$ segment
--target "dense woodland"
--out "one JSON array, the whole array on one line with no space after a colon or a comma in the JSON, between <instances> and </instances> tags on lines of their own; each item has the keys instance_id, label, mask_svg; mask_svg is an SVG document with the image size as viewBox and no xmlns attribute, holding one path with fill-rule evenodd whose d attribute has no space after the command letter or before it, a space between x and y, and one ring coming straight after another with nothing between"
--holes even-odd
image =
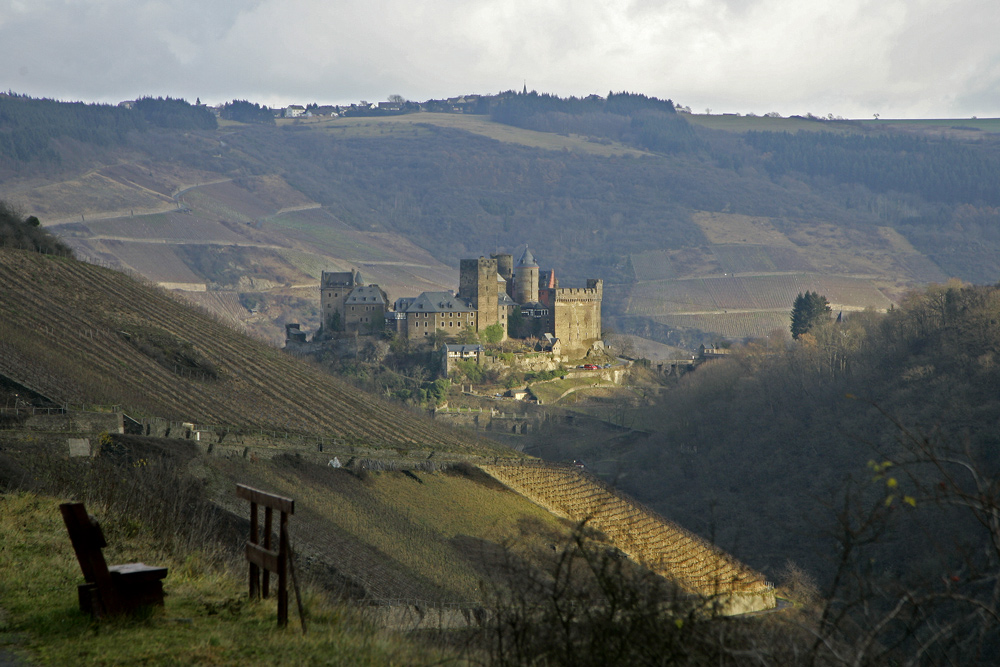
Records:
<instances>
[{"instance_id":1,"label":"dense woodland","mask_svg":"<svg viewBox=\"0 0 1000 667\"><path fill-rule=\"evenodd\" d=\"M35 99L18 95L0 95L0 165L10 168L25 168L36 162L59 162L61 157L58 143L67 139L103 147L125 145L132 133L145 131L151 128L186 129L215 129L216 120L206 108L192 105L181 99L145 97L135 101L131 108L101 104L69 103L46 99Z\"/></svg>"},{"instance_id":2,"label":"dense woodland","mask_svg":"<svg viewBox=\"0 0 1000 667\"><path fill-rule=\"evenodd\" d=\"M952 664L974 664L1000 649L998 578L1000 567L1000 333L1000 286L970 286L956 282L914 292L889 313L860 312L838 322L831 312L792 342L755 343L734 347L727 358L708 362L679 379L666 379L666 388L646 407L619 405L614 420L639 431L616 437L543 430L534 436L532 452L563 459L578 458L663 515L704 535L777 581L814 581L822 598L832 602L827 621L847 623L872 635L853 640L857 648L901 649L918 663L941 664L942 654L921 654L921 643L945 635L961 657Z\"/></svg>"},{"instance_id":3,"label":"dense woodland","mask_svg":"<svg viewBox=\"0 0 1000 667\"><path fill-rule=\"evenodd\" d=\"M998 564L979 561L984 553L995 559L992 515L1000 502L1000 437L996 426L1000 425L1000 288L951 285L914 293L889 314L866 313L816 326L790 346L753 344L735 350L729 359L706 364L664 393L645 425L655 432L621 459L621 486L664 513L713 537L723 546L774 575L790 560L828 586L836 570L838 522L847 502L851 513L873 507L886 510L873 543L860 546L852 557L867 558L873 573L890 581L933 586L954 575L964 582ZM962 493L993 506L981 515L945 501L945 485L961 485ZM937 465L926 462L930 453L951 463ZM892 470L872 468L889 461ZM962 467L967 462L978 478Z\"/></svg>"},{"instance_id":4,"label":"dense woodland","mask_svg":"<svg viewBox=\"0 0 1000 667\"><path fill-rule=\"evenodd\" d=\"M491 117L494 121L537 131L581 135L619 142L645 150L661 153L689 153L703 147L704 143L696 134L693 128L677 114L671 101L626 92L609 94L605 99L595 95L585 98L565 98L532 92L524 94L503 96L492 108Z\"/></svg>"}]
</instances>

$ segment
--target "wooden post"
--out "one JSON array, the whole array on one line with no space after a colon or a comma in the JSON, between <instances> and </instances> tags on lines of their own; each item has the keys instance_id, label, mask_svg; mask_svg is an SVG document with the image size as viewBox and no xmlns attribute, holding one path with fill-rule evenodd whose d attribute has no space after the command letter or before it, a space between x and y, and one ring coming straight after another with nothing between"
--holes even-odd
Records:
<instances>
[{"instance_id":1,"label":"wooden post","mask_svg":"<svg viewBox=\"0 0 1000 667\"><path fill-rule=\"evenodd\" d=\"M237 496L250 502L251 531L250 538L246 546L246 555L250 571L250 598L269 597L269 576L272 571L278 578L278 627L285 627L288 622L288 594L287 577L289 550L288 529L288 516L294 513L294 500L271 494L243 485L237 485ZM273 510L278 510L280 514L279 523L280 528L278 550L271 550L273 526ZM264 545L260 544L257 504L265 506ZM261 588L259 574L263 568L263 585Z\"/></svg>"},{"instance_id":2,"label":"wooden post","mask_svg":"<svg viewBox=\"0 0 1000 667\"><path fill-rule=\"evenodd\" d=\"M288 514L282 512L280 515L280 528L278 556L278 625L284 628L288 623L288 599L287 570L289 550L288 537Z\"/></svg>"},{"instance_id":3,"label":"wooden post","mask_svg":"<svg viewBox=\"0 0 1000 667\"><path fill-rule=\"evenodd\" d=\"M264 532L264 546L265 550L271 550L272 529L272 507L265 507ZM263 573L263 581L262 590L264 599L269 597L270 589L270 572L265 569Z\"/></svg>"},{"instance_id":4,"label":"wooden post","mask_svg":"<svg viewBox=\"0 0 1000 667\"><path fill-rule=\"evenodd\" d=\"M259 569L257 565L251 561L249 567L249 598L255 599L260 597L260 584ZM250 543L256 545L259 541L258 514L257 503L251 501L250 518Z\"/></svg>"}]
</instances>

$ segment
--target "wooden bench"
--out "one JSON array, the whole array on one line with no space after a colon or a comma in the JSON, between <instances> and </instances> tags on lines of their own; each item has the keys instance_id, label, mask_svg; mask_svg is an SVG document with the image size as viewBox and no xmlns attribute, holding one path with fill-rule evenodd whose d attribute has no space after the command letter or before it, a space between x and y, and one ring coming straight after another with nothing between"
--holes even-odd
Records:
<instances>
[{"instance_id":1,"label":"wooden bench","mask_svg":"<svg viewBox=\"0 0 1000 667\"><path fill-rule=\"evenodd\" d=\"M133 563L108 567L101 549L108 545L98 522L87 513L83 503L64 503L59 506L86 583L77 586L80 609L96 618L132 612L143 606L164 604L162 580L167 574L167 568L148 566L142 563Z\"/></svg>"}]
</instances>

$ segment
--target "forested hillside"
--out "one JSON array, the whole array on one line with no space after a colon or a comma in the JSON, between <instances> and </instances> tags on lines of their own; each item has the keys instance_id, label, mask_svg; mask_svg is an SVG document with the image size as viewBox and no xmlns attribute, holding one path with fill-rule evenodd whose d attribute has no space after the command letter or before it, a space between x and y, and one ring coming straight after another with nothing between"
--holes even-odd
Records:
<instances>
[{"instance_id":1,"label":"forested hillside","mask_svg":"<svg viewBox=\"0 0 1000 667\"><path fill-rule=\"evenodd\" d=\"M131 133L145 131L151 128L164 128L184 130L216 128L216 120L206 108L194 106L180 99L144 97L136 101L128 107L66 102L8 94L0 95L0 167L16 172L31 167L33 163L59 162L62 158L60 141L68 140L104 147L126 145Z\"/></svg>"},{"instance_id":2,"label":"forested hillside","mask_svg":"<svg viewBox=\"0 0 1000 667\"><path fill-rule=\"evenodd\" d=\"M670 517L713 537L720 545L767 572L778 572L789 558L828 584L832 578L839 516L855 528L872 498L892 509L876 542L865 547L881 574L901 581L980 571L975 557L962 549L984 547L978 518L984 519L998 508L1000 388L1000 288L948 285L912 294L889 314L861 313L811 329L792 344L755 344L734 350L727 359L707 363L661 394L655 408L632 417L634 426L651 430L653 435L615 451L581 452L613 478L617 472L621 487ZM957 509L946 496L953 485L990 507L983 514ZM897 479L888 488L882 477Z\"/></svg>"}]
</instances>

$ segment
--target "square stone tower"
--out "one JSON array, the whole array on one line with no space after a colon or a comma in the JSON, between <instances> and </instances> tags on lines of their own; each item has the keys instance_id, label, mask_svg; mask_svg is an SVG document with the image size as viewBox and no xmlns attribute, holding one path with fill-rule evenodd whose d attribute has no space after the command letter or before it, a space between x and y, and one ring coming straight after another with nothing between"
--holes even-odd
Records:
<instances>
[{"instance_id":1,"label":"square stone tower","mask_svg":"<svg viewBox=\"0 0 1000 667\"><path fill-rule=\"evenodd\" d=\"M477 259L463 259L460 263L459 291L458 296L466 300L478 311L477 326L477 331L481 331L491 325L499 323L498 303L499 291L497 276L498 270L498 260L481 257Z\"/></svg>"}]
</instances>

